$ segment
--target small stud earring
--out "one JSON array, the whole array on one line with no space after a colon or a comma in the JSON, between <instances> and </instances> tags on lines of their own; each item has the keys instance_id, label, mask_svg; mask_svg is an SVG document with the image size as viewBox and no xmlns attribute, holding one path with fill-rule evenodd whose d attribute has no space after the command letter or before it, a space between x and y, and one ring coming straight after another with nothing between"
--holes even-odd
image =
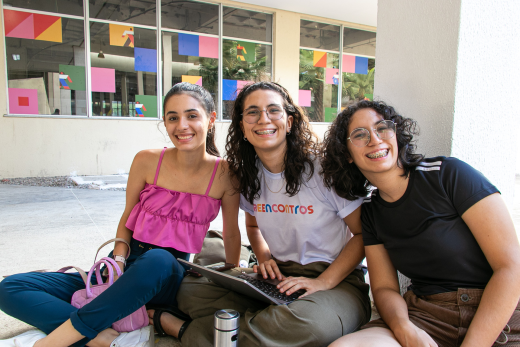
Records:
<instances>
[{"instance_id":1,"label":"small stud earring","mask_svg":"<svg viewBox=\"0 0 520 347\"><path fill-rule=\"evenodd\" d=\"M244 136L243 140L244 138L244 141L248 142L247 138Z\"/></svg>"}]
</instances>

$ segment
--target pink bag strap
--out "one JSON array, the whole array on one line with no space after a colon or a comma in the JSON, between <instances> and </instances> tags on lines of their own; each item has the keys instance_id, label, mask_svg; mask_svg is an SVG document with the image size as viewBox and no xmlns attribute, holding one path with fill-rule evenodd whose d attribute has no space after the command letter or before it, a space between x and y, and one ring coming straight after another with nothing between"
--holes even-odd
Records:
<instances>
[{"instance_id":1,"label":"pink bag strap","mask_svg":"<svg viewBox=\"0 0 520 347\"><path fill-rule=\"evenodd\" d=\"M63 273L64 273L70 269L74 268L81 276L84 282L87 283L87 275L85 272L85 271L78 267L74 266L66 266L56 271L56 272Z\"/></svg>"},{"instance_id":2,"label":"pink bag strap","mask_svg":"<svg viewBox=\"0 0 520 347\"><path fill-rule=\"evenodd\" d=\"M128 251L126 257L127 260L130 255L131 251L131 249L130 244L125 239L121 238L113 238L103 243L98 249L95 256L94 262L96 261L98 253L103 247L112 242L121 242L125 243L128 247Z\"/></svg>"},{"instance_id":3,"label":"pink bag strap","mask_svg":"<svg viewBox=\"0 0 520 347\"><path fill-rule=\"evenodd\" d=\"M158 178L158 174L159 176L160 169L164 154L167 148L168 147L164 147L164 148L161 153L160 157L156 171L155 177L154 180L153 185L156 185Z\"/></svg>"},{"instance_id":4,"label":"pink bag strap","mask_svg":"<svg viewBox=\"0 0 520 347\"><path fill-rule=\"evenodd\" d=\"M214 169L208 186L207 190L205 194L207 196L209 193L212 186L212 184L214 180L215 175L220 161L220 157L217 157Z\"/></svg>"},{"instance_id":5,"label":"pink bag strap","mask_svg":"<svg viewBox=\"0 0 520 347\"><path fill-rule=\"evenodd\" d=\"M103 284L100 272L101 265L104 264L107 266L109 277L108 284L109 286L113 284L113 268L115 268L118 276L123 275L119 267L116 262L112 259L107 257L103 257L97 262L93 265L89 272L87 276L86 287L87 298L91 298L93 295L91 289L90 283L90 279L94 272L95 272L97 280L98 280L98 284Z\"/></svg>"}]
</instances>

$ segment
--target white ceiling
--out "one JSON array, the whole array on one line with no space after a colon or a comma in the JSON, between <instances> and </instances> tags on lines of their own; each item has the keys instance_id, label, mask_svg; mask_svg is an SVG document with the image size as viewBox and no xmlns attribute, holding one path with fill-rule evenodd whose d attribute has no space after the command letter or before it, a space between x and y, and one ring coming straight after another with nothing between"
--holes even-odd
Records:
<instances>
[{"instance_id":1,"label":"white ceiling","mask_svg":"<svg viewBox=\"0 0 520 347\"><path fill-rule=\"evenodd\" d=\"M257 5L317 16L361 24L377 27L377 0L288 0L235 0L239 2Z\"/></svg>"}]
</instances>

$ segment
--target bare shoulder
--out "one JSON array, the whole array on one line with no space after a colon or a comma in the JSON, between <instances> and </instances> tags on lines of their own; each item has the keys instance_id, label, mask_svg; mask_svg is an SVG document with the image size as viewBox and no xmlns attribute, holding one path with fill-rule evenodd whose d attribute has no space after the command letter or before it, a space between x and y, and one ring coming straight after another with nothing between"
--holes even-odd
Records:
<instances>
[{"instance_id":1,"label":"bare shoulder","mask_svg":"<svg viewBox=\"0 0 520 347\"><path fill-rule=\"evenodd\" d=\"M145 149L147 150L142 150L137 153L134 158L130 172L131 176L138 176L147 181L149 181L151 178L153 182L153 176L157 167L158 162L162 151L162 149Z\"/></svg>"},{"instance_id":2,"label":"bare shoulder","mask_svg":"<svg viewBox=\"0 0 520 347\"><path fill-rule=\"evenodd\" d=\"M219 168L217 172L216 178L218 178L220 184L221 184L225 191L231 192L231 191L235 190L233 182L235 182L233 177L230 173L229 166L228 162L224 159L221 159L219 164Z\"/></svg>"}]
</instances>

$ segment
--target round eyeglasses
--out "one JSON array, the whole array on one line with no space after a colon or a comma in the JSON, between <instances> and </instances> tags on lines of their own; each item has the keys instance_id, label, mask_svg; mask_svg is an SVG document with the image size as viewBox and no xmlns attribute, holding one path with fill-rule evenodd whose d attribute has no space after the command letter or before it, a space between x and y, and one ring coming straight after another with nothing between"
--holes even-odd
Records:
<instances>
[{"instance_id":1,"label":"round eyeglasses","mask_svg":"<svg viewBox=\"0 0 520 347\"><path fill-rule=\"evenodd\" d=\"M246 123L253 124L257 123L260 118L262 113L266 112L267 117L271 120L277 120L282 117L284 113L284 109L278 106L271 106L264 110L254 109L246 110L242 115L243 119Z\"/></svg>"},{"instance_id":2,"label":"round eyeglasses","mask_svg":"<svg viewBox=\"0 0 520 347\"><path fill-rule=\"evenodd\" d=\"M384 120L377 123L374 129L373 129L377 135L379 139L383 140L390 139L394 137L396 132L396 127L394 122L389 120ZM359 147L363 147L367 146L371 139L371 130L364 128L356 128L350 133L350 137L348 139L354 146Z\"/></svg>"}]
</instances>

